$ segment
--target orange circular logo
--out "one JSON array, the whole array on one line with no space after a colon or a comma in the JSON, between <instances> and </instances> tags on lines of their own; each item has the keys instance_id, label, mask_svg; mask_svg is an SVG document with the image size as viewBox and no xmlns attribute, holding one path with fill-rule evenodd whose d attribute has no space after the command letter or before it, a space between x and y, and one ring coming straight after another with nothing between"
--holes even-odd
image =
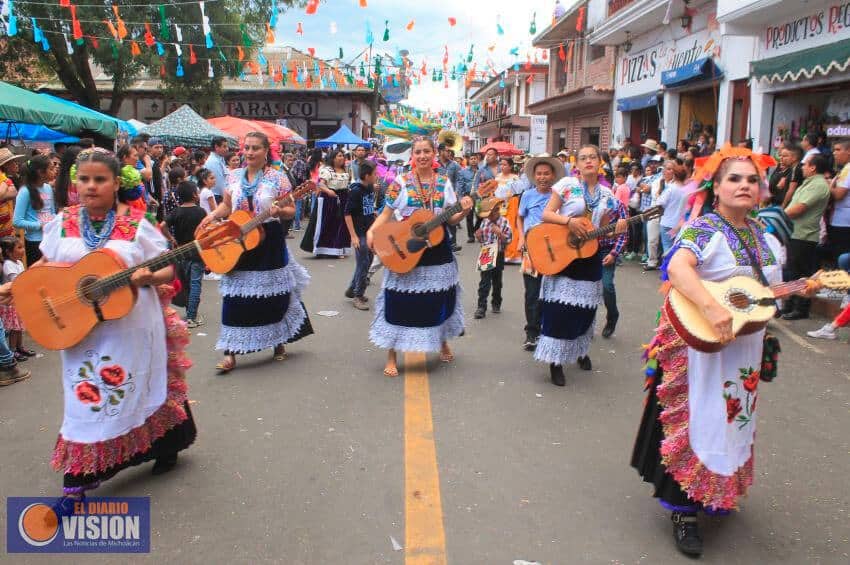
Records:
<instances>
[{"instance_id":1,"label":"orange circular logo","mask_svg":"<svg viewBox=\"0 0 850 565\"><path fill-rule=\"evenodd\" d=\"M21 513L18 522L19 533L26 542L34 546L45 546L52 542L55 538L59 531L59 520L54 510L49 506L43 503L35 503L26 507Z\"/></svg>"}]
</instances>

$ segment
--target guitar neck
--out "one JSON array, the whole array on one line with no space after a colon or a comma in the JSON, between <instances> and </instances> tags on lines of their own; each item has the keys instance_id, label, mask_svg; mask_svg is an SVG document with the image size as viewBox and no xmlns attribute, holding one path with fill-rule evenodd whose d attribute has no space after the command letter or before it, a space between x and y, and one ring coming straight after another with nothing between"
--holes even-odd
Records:
<instances>
[{"instance_id":1,"label":"guitar neck","mask_svg":"<svg viewBox=\"0 0 850 565\"><path fill-rule=\"evenodd\" d=\"M772 291L775 298L780 299L795 293L805 291L807 287L807 279L799 279L797 280L776 284L770 286L770 290Z\"/></svg>"},{"instance_id":2,"label":"guitar neck","mask_svg":"<svg viewBox=\"0 0 850 565\"><path fill-rule=\"evenodd\" d=\"M439 215L437 215L422 226L424 233L429 233L443 224L448 222L452 216L462 211L462 205L459 199L456 203L449 207L444 209ZM474 194L469 195L475 203L482 198L478 195Z\"/></svg>"},{"instance_id":3,"label":"guitar neck","mask_svg":"<svg viewBox=\"0 0 850 565\"><path fill-rule=\"evenodd\" d=\"M253 218L241 226L241 233L244 235L250 232L258 227L268 219L272 216L270 210L266 210Z\"/></svg>"},{"instance_id":4,"label":"guitar neck","mask_svg":"<svg viewBox=\"0 0 850 565\"><path fill-rule=\"evenodd\" d=\"M616 229L616 222L591 231L581 238L582 241L587 240L594 239L613 233ZM626 224L630 225L644 221L643 220L643 215L638 215L628 219Z\"/></svg>"},{"instance_id":5,"label":"guitar neck","mask_svg":"<svg viewBox=\"0 0 850 565\"><path fill-rule=\"evenodd\" d=\"M163 254L137 265L101 279L94 284L95 290L105 293L108 293L122 287L130 284L131 278L133 273L142 268L149 268L151 273L173 264L182 259L188 258L197 252L199 248L196 242L192 241Z\"/></svg>"}]
</instances>

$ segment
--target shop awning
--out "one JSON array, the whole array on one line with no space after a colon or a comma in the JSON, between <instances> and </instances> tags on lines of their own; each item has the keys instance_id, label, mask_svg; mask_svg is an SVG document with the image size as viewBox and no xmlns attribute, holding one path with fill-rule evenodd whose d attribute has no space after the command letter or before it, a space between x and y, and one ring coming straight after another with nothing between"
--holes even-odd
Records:
<instances>
[{"instance_id":1,"label":"shop awning","mask_svg":"<svg viewBox=\"0 0 850 565\"><path fill-rule=\"evenodd\" d=\"M802 78L811 79L818 75L825 76L831 72L844 72L850 65L850 39L849 39L818 47L803 50L798 52L757 61L751 63L751 75L758 80L765 80L769 82L778 82L795 81Z\"/></svg>"},{"instance_id":2,"label":"shop awning","mask_svg":"<svg viewBox=\"0 0 850 565\"><path fill-rule=\"evenodd\" d=\"M723 73L715 64L710 57L705 57L686 65L662 73L661 81L662 85L668 88L683 86L690 83L706 80L715 80L721 77Z\"/></svg>"},{"instance_id":3,"label":"shop awning","mask_svg":"<svg viewBox=\"0 0 850 565\"><path fill-rule=\"evenodd\" d=\"M624 112L638 110L658 105L658 94L654 92L653 93L630 97L617 99L617 111Z\"/></svg>"}]
</instances>

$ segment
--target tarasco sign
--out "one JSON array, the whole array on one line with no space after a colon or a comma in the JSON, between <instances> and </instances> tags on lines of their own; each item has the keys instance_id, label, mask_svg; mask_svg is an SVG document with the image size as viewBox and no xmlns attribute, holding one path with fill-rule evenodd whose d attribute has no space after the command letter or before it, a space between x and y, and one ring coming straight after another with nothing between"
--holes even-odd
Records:
<instances>
[{"instance_id":1,"label":"tarasco sign","mask_svg":"<svg viewBox=\"0 0 850 565\"><path fill-rule=\"evenodd\" d=\"M265 100L225 100L223 104L225 114L238 117L253 119L318 118L318 104L316 100L269 101Z\"/></svg>"},{"instance_id":2,"label":"tarasco sign","mask_svg":"<svg viewBox=\"0 0 850 565\"><path fill-rule=\"evenodd\" d=\"M808 5L806 12L794 17L767 26L763 35L763 47L765 51L774 54L781 52L789 52L830 43L840 39L850 37L850 0L821 4L821 7ZM801 7L806 5L800 2Z\"/></svg>"},{"instance_id":3,"label":"tarasco sign","mask_svg":"<svg viewBox=\"0 0 850 565\"><path fill-rule=\"evenodd\" d=\"M661 72L691 64L701 58L713 56L719 46L719 40L706 29L674 41L663 41L636 53L629 53L619 59L617 80L618 96L645 93L661 87Z\"/></svg>"}]
</instances>

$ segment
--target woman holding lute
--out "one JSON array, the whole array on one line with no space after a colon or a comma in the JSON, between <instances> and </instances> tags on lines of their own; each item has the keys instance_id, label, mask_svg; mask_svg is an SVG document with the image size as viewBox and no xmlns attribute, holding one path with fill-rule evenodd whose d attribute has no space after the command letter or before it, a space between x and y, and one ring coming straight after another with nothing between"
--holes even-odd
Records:
<instances>
[{"instance_id":1,"label":"woman holding lute","mask_svg":"<svg viewBox=\"0 0 850 565\"><path fill-rule=\"evenodd\" d=\"M535 351L535 360L549 363L551 381L558 386L565 386L564 364L577 362L582 370L591 370L592 364L588 354L592 337L597 306L602 298L602 267L616 260L616 254L603 256L598 250L592 257L576 259L559 274L544 277L541 283L541 331ZM597 228L616 221L616 233L621 238L616 247L622 248L628 224L620 212L622 205L610 190L599 183L600 149L592 144L580 147L577 156L577 164L581 177L566 176L553 186L549 202L542 216L544 222L565 225L574 237L584 237L590 228L579 219L587 218Z\"/></svg>"},{"instance_id":2,"label":"woman holding lute","mask_svg":"<svg viewBox=\"0 0 850 565\"><path fill-rule=\"evenodd\" d=\"M398 375L396 351L440 352L440 361L451 362L454 358L447 340L463 334L464 323L458 267L446 234L440 244L426 250L417 265L412 271L402 274L386 269L382 290L376 299L375 314L370 333L370 340L377 346L389 350L383 374L393 377ZM435 146L430 138L421 138L412 143L413 170L400 176L386 189L386 205L367 233L367 244L374 250L374 230L393 220L395 213L406 219L417 210L425 208L436 214L457 203L457 198L450 180L434 171ZM461 198L462 210L451 217L449 223L456 226L472 209L473 201L469 196ZM445 225L436 229L446 230Z\"/></svg>"},{"instance_id":3,"label":"woman holding lute","mask_svg":"<svg viewBox=\"0 0 850 565\"><path fill-rule=\"evenodd\" d=\"M775 370L774 359L764 360L765 330L735 337L732 331L732 316L704 287L700 281L723 281L734 276L752 277L765 283L781 282L780 244L749 216L759 201L760 189L766 167L775 164L772 158L729 146L697 161L695 180L712 182L715 198L715 211L685 223L666 258L664 268L672 287L697 306L725 347L711 354L689 347L677 333L665 311L647 352L648 397L631 461L645 481L651 483L663 507L672 512L674 538L680 552L698 556L703 550L696 519L699 511L724 513L735 508L753 481L753 457L759 380L769 380ZM807 292L813 292L818 285L811 282Z\"/></svg>"},{"instance_id":4,"label":"woman holding lute","mask_svg":"<svg viewBox=\"0 0 850 565\"><path fill-rule=\"evenodd\" d=\"M56 509L66 513L85 493L124 468L154 459L153 474L165 472L176 464L177 453L194 442L196 430L187 401L187 390L184 372L192 363L183 351L189 339L185 324L167 304L174 290L167 286L175 277L171 266L151 272L147 267L133 271L130 281L137 294L135 305L125 317L101 322L79 344L61 351L64 404L64 418L52 459L53 468L64 473L64 495ZM97 249L109 250L130 267L157 257L167 250L167 241L145 214L118 200L120 184L120 164L113 154L101 149L81 151L77 159L76 187L81 204L67 207L44 226L40 250L44 257L35 266L45 262L76 263ZM0 295L8 301L10 290L4 286Z\"/></svg>"},{"instance_id":5,"label":"woman holding lute","mask_svg":"<svg viewBox=\"0 0 850 565\"><path fill-rule=\"evenodd\" d=\"M262 225L263 235L261 243L255 248L244 252L233 270L222 276L219 287L222 298L221 332L215 349L224 350L224 358L215 368L225 374L236 367L236 355L274 348L273 358L277 361L285 360L285 344L293 342L313 333L307 313L301 301L301 293L310 280L307 271L290 256L286 245L281 221L291 219L295 212L294 203L286 197L292 188L286 176L270 166L268 159L270 145L266 134L253 131L244 137L243 153L245 167L231 172L221 203L201 223L199 229L218 219L225 219L235 210L243 210L254 216L266 213L268 217Z\"/></svg>"}]
</instances>

